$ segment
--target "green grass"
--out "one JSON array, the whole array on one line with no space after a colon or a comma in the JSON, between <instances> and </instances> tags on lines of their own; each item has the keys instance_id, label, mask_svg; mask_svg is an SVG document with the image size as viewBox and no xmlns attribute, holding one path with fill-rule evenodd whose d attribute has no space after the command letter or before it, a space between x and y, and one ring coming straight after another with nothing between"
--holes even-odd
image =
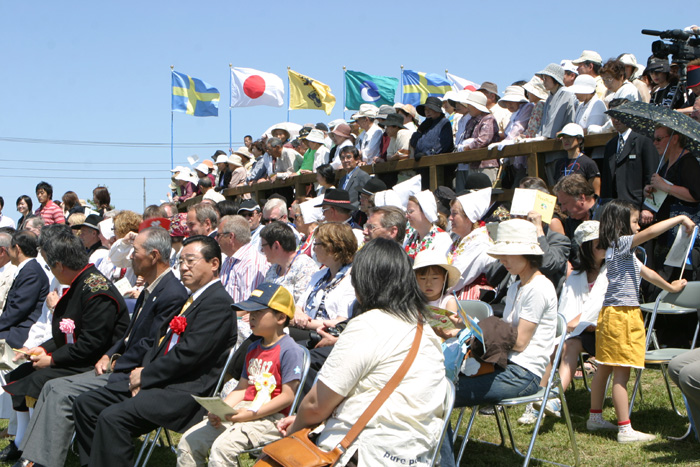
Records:
<instances>
[{"instance_id":1,"label":"green grass","mask_svg":"<svg viewBox=\"0 0 700 467\"><path fill-rule=\"evenodd\" d=\"M677 442L667 441L666 436L681 436L687 430L687 419L678 416L672 412L662 377L658 371L646 371L642 378L643 400L637 400L632 418L633 425L636 429L657 434L657 440L649 443L625 445L616 443L614 433L588 433L585 426L589 407L589 394L578 380L575 390L570 388L566 395L571 413L582 466L658 466L669 465L700 466L700 447L696 441ZM517 466L523 462L512 450L507 440L506 447L497 447L472 441L476 439L496 443L500 441L494 416L478 415L472 433L472 439L467 446L462 463L463 466ZM547 416L543 421L534 451L535 456L563 463L571 462L573 457L565 422ZM523 427L517 425L516 419L523 412L522 408L510 409L511 420L515 425L516 441L523 452L527 449L533 426ZM175 456L166 449L159 446L155 451L150 463L151 467L175 466ZM607 399L603 414L606 419L613 421L615 417L611 402ZM70 454L66 465L72 467L80 466L76 455ZM680 392L674 388L676 401L682 403ZM454 410L452 418L456 421L459 412ZM12 463L4 464L0 463L0 467L10 467ZM251 466L252 462L243 463L243 467ZM468 409L465 416L467 420L470 413ZM0 449L8 443L2 441ZM461 432L467 424L465 420ZM175 435L176 443L180 435ZM540 464L533 461L531 465ZM633 388L630 382L628 389Z\"/></svg>"}]
</instances>

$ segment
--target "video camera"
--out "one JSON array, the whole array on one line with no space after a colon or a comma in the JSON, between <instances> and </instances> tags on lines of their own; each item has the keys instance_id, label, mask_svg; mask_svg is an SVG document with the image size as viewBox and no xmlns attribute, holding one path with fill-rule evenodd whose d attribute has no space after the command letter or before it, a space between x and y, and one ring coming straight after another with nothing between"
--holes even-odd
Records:
<instances>
[{"instance_id":1,"label":"video camera","mask_svg":"<svg viewBox=\"0 0 700 467\"><path fill-rule=\"evenodd\" d=\"M674 62L682 62L686 63L700 57L700 28L693 27L684 29L677 29L662 31L644 29L640 32L645 35L656 36L671 42L669 43L660 40L652 42L652 52L655 57L662 59L666 59L670 53Z\"/></svg>"}]
</instances>

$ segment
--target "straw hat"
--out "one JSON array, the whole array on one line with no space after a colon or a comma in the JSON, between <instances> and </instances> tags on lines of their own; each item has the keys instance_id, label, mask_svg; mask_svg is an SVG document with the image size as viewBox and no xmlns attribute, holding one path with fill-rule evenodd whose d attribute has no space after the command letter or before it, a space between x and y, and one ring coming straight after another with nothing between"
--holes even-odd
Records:
<instances>
[{"instance_id":1,"label":"straw hat","mask_svg":"<svg viewBox=\"0 0 700 467\"><path fill-rule=\"evenodd\" d=\"M543 255L544 253L539 244L537 238L537 231L535 225L523 219L512 219L500 223L498 226L496 243L488 249L487 254L491 256L510 255Z\"/></svg>"},{"instance_id":2,"label":"straw hat","mask_svg":"<svg viewBox=\"0 0 700 467\"><path fill-rule=\"evenodd\" d=\"M445 256L436 250L432 249L433 250L423 250L416 255L413 266L413 270L415 271L426 267L435 266L443 268L447 274L447 289L451 288L455 286L461 277L460 271L455 267L449 264Z\"/></svg>"},{"instance_id":3,"label":"straw hat","mask_svg":"<svg viewBox=\"0 0 700 467\"><path fill-rule=\"evenodd\" d=\"M235 151L233 153L251 160L252 156L249 150L246 146L241 146L243 147L240 147Z\"/></svg>"},{"instance_id":4,"label":"straw hat","mask_svg":"<svg viewBox=\"0 0 700 467\"><path fill-rule=\"evenodd\" d=\"M363 117L367 117L373 119L377 117L379 110L375 105L371 104L361 104L358 112L352 115L352 119L356 120L357 119Z\"/></svg>"},{"instance_id":5,"label":"straw hat","mask_svg":"<svg viewBox=\"0 0 700 467\"><path fill-rule=\"evenodd\" d=\"M227 159L227 163L231 164L235 166L242 167L243 165L241 157L235 153L234 153Z\"/></svg>"}]
</instances>

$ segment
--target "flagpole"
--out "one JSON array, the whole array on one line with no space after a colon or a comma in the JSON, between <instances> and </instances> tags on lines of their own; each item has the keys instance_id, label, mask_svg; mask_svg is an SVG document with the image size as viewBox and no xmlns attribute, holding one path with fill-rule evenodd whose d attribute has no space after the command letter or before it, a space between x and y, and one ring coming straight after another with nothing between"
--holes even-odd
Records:
<instances>
[{"instance_id":1,"label":"flagpole","mask_svg":"<svg viewBox=\"0 0 700 467\"><path fill-rule=\"evenodd\" d=\"M174 167L174 136L173 138L174 130L174 116L173 118L174 113L172 107L172 102L171 104L171 142L170 146L171 158L171 171ZM170 66L171 72L171 84L172 82L172 75L174 71L174 66L172 65ZM172 87L172 83L170 92L171 96L171 102L172 100L172 96L173 92Z\"/></svg>"},{"instance_id":2,"label":"flagpole","mask_svg":"<svg viewBox=\"0 0 700 467\"><path fill-rule=\"evenodd\" d=\"M401 98L401 103L403 103L404 92L403 75L404 66L402 65L399 67L401 68L400 77Z\"/></svg>"},{"instance_id":3,"label":"flagpole","mask_svg":"<svg viewBox=\"0 0 700 467\"><path fill-rule=\"evenodd\" d=\"M346 101L346 66L343 66L343 100L344 102L343 107L343 111L342 116L343 114L343 120L345 120L345 111L347 110Z\"/></svg>"},{"instance_id":4,"label":"flagpole","mask_svg":"<svg viewBox=\"0 0 700 467\"><path fill-rule=\"evenodd\" d=\"M229 103L229 150L233 149L232 148L232 109L231 105L232 99L232 63L229 63L229 92L230 96Z\"/></svg>"},{"instance_id":5,"label":"flagpole","mask_svg":"<svg viewBox=\"0 0 700 467\"><path fill-rule=\"evenodd\" d=\"M287 122L291 121L290 120L290 106L291 102L290 89L290 83L289 72L291 67L289 65L287 68L288 72L287 95L288 99L287 112Z\"/></svg>"}]
</instances>

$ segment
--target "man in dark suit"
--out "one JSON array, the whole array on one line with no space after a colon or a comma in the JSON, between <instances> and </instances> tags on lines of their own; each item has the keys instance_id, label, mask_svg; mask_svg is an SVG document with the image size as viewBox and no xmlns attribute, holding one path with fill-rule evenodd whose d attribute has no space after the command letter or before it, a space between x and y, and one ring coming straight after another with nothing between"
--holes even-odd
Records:
<instances>
[{"instance_id":1,"label":"man in dark suit","mask_svg":"<svg viewBox=\"0 0 700 467\"><path fill-rule=\"evenodd\" d=\"M51 324L51 338L39 346L28 350L31 362L22 364L5 378L11 382L2 388L12 396L13 408L17 411L18 425L16 437L0 455L0 462L17 460L21 454L17 447L21 442L29 416L28 409L38 398L45 383L52 379L82 373L92 369L99 359L124 333L128 325L128 310L123 298L114 285L97 270L94 265L88 264L87 252L80 239L73 234L69 226L61 223L43 227L40 238L41 253L54 276L62 285L71 285L67 292L59 298L55 290L47 295L48 303L56 303Z\"/></svg>"},{"instance_id":2,"label":"man in dark suit","mask_svg":"<svg viewBox=\"0 0 700 467\"><path fill-rule=\"evenodd\" d=\"M23 451L23 459L42 465L64 465L74 428L72 409L74 401L80 394L118 380L128 380L130 371L140 366L146 352L159 337L162 325L180 311L188 296L188 292L170 270L169 263L171 240L167 230L157 227L151 227L140 232L133 242L132 266L135 274L143 277L147 286L138 297L130 323L125 333L102 357L97 363L94 370L77 375L54 379L44 385L22 442L18 447Z\"/></svg>"},{"instance_id":3,"label":"man in dark suit","mask_svg":"<svg viewBox=\"0 0 700 467\"><path fill-rule=\"evenodd\" d=\"M221 251L215 240L204 236L194 236L186 240L181 252L180 267L182 283L193 292L179 314L162 327L159 339L154 342L143 359L141 366L131 371L128 380L109 382L106 386L78 396L73 407L81 464L104 467L133 465L133 438L161 426L176 431L183 431L200 419L205 412L190 395L206 396L211 394L227 358L227 352L236 342L237 329L236 316L231 307L233 302L218 278L221 261Z\"/></svg>"},{"instance_id":4,"label":"man in dark suit","mask_svg":"<svg viewBox=\"0 0 700 467\"><path fill-rule=\"evenodd\" d=\"M657 171L660 156L653 144L651 139L634 132L620 121L611 117L611 121L618 134L606 144L601 173L601 199L620 199L632 202L640 209L640 224L647 225L653 221L654 214L643 206L644 197L643 188L650 183L651 176ZM610 104L611 109L628 101L624 99L615 99Z\"/></svg>"},{"instance_id":5,"label":"man in dark suit","mask_svg":"<svg viewBox=\"0 0 700 467\"><path fill-rule=\"evenodd\" d=\"M361 190L370 179L370 175L359 167L361 160L361 155L355 147L351 146L347 146L342 148L339 155L343 168L346 172L346 174L339 183L338 188L348 192L353 208L357 209L359 205L359 194Z\"/></svg>"},{"instance_id":6,"label":"man in dark suit","mask_svg":"<svg viewBox=\"0 0 700 467\"><path fill-rule=\"evenodd\" d=\"M8 250L11 263L17 267L15 278L10 288L0 319L0 339L4 339L13 348L21 348L27 339L30 328L40 316L43 304L49 291L48 277L36 259L38 251L38 240L35 234L28 231L17 231L12 235L11 244Z\"/></svg>"}]
</instances>

